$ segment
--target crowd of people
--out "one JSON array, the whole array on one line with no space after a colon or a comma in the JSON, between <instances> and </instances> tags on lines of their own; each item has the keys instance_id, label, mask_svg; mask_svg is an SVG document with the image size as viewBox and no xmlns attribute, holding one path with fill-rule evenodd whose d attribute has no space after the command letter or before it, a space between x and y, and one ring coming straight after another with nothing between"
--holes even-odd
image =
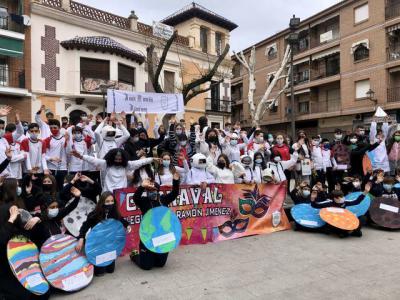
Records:
<instances>
[{"instance_id":1,"label":"crowd of people","mask_svg":"<svg viewBox=\"0 0 400 300\"><path fill-rule=\"evenodd\" d=\"M9 121L15 115L15 122L0 122L0 299L35 299L14 278L8 265L6 254L6 246L9 239L20 232L26 234L39 248L51 236L65 232L62 219L77 207L81 196L96 202L96 207L81 228L77 250L82 251L87 231L106 218L114 218L129 226L121 217L113 194L114 190L133 186L138 188L134 201L143 212L160 205L168 206L178 195L180 184L198 185L204 188L207 184L264 183L276 184L287 182L288 193L295 204L309 203L318 208L331 206L340 207L358 203L363 200L362 196L350 203L344 199L345 195L359 190L377 197L400 198L400 189L395 188L395 183L400 181L400 130L384 121L379 129L377 122L372 122L369 133L360 125L352 132L344 132L340 129L335 130L333 140L317 136L309 136L301 129L296 137L289 137L283 133L273 134L256 127L245 130L238 124L226 123L224 129L211 128L205 116L187 123L183 120L178 121L172 116L167 125L156 122L151 134L147 115L142 119L134 114L115 114L91 116L83 113L79 121L72 123L64 116L60 121L54 118L54 114L42 106L32 123L22 121L18 112L13 113L11 107L0 108L0 116L7 116ZM166 263L167 255L150 253L141 242L139 252L133 259L142 270L161 267ZM114 271L114 264L106 268L95 268L95 275L101 276ZM158 194L160 186L173 186L173 192L165 196ZM22 209L32 214L26 223L21 217ZM370 159L367 169L363 163L365 155ZM361 237L361 229L354 232Z\"/></svg>"}]
</instances>

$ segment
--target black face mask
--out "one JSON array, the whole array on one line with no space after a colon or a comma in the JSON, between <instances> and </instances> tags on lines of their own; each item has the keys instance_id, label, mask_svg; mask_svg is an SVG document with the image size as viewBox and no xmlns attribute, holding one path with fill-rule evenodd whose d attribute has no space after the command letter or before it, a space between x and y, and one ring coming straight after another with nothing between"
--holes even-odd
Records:
<instances>
[{"instance_id":1,"label":"black face mask","mask_svg":"<svg viewBox=\"0 0 400 300\"><path fill-rule=\"evenodd\" d=\"M114 204L104 204L103 207L105 214L107 215L113 212L114 210Z\"/></svg>"},{"instance_id":2,"label":"black face mask","mask_svg":"<svg viewBox=\"0 0 400 300\"><path fill-rule=\"evenodd\" d=\"M212 142L217 142L218 140L216 136L211 136L210 138L209 136L209 141Z\"/></svg>"},{"instance_id":3,"label":"black face mask","mask_svg":"<svg viewBox=\"0 0 400 300\"><path fill-rule=\"evenodd\" d=\"M221 161L218 161L217 165L220 169L224 169L226 167L226 163Z\"/></svg>"},{"instance_id":4,"label":"black face mask","mask_svg":"<svg viewBox=\"0 0 400 300\"><path fill-rule=\"evenodd\" d=\"M42 188L43 190L43 191L47 192L51 192L52 190L52 184L43 184Z\"/></svg>"}]
</instances>

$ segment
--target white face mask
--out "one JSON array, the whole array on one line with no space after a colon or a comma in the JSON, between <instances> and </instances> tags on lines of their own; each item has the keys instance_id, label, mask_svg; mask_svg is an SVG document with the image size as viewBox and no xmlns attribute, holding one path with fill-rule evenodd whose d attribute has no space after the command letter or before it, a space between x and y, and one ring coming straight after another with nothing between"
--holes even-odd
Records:
<instances>
[{"instance_id":1,"label":"white face mask","mask_svg":"<svg viewBox=\"0 0 400 300\"><path fill-rule=\"evenodd\" d=\"M335 202L338 202L336 203L343 204L345 202L345 198L343 198L345 197L341 198Z\"/></svg>"},{"instance_id":2,"label":"white face mask","mask_svg":"<svg viewBox=\"0 0 400 300\"><path fill-rule=\"evenodd\" d=\"M273 143L274 139L275 138L268 138L268 142L271 143Z\"/></svg>"},{"instance_id":3,"label":"white face mask","mask_svg":"<svg viewBox=\"0 0 400 300\"><path fill-rule=\"evenodd\" d=\"M320 142L315 140L313 140L312 143L313 146L319 146Z\"/></svg>"},{"instance_id":4,"label":"white face mask","mask_svg":"<svg viewBox=\"0 0 400 300\"><path fill-rule=\"evenodd\" d=\"M282 145L284 141L282 141L284 140L280 138L276 140L279 145Z\"/></svg>"},{"instance_id":5,"label":"white face mask","mask_svg":"<svg viewBox=\"0 0 400 300\"><path fill-rule=\"evenodd\" d=\"M304 190L302 193L304 197L306 197L310 196L311 192L308 190Z\"/></svg>"},{"instance_id":6,"label":"white face mask","mask_svg":"<svg viewBox=\"0 0 400 300\"><path fill-rule=\"evenodd\" d=\"M176 132L177 135L183 134L181 133L183 132L182 129L177 129Z\"/></svg>"},{"instance_id":7,"label":"white face mask","mask_svg":"<svg viewBox=\"0 0 400 300\"><path fill-rule=\"evenodd\" d=\"M351 139L350 138L350 142L353 144L356 144L358 140L355 138Z\"/></svg>"},{"instance_id":8,"label":"white face mask","mask_svg":"<svg viewBox=\"0 0 400 300\"><path fill-rule=\"evenodd\" d=\"M59 213L59 209L57 208L53 208L55 209L48 209L48 217L51 219L55 218L58 214Z\"/></svg>"},{"instance_id":9,"label":"white face mask","mask_svg":"<svg viewBox=\"0 0 400 300\"><path fill-rule=\"evenodd\" d=\"M343 136L342 134L335 134L335 139L337 140L341 140Z\"/></svg>"},{"instance_id":10,"label":"white face mask","mask_svg":"<svg viewBox=\"0 0 400 300\"><path fill-rule=\"evenodd\" d=\"M262 137L258 137L257 139L257 143L263 143L264 141L264 137L260 136Z\"/></svg>"},{"instance_id":11,"label":"white face mask","mask_svg":"<svg viewBox=\"0 0 400 300\"><path fill-rule=\"evenodd\" d=\"M359 181L355 181L354 183L353 181L353 185L355 188L359 188L361 185L361 183Z\"/></svg>"},{"instance_id":12,"label":"white face mask","mask_svg":"<svg viewBox=\"0 0 400 300\"><path fill-rule=\"evenodd\" d=\"M75 140L77 141L81 141L82 139L82 134L80 133L76 133L75 136Z\"/></svg>"}]
</instances>

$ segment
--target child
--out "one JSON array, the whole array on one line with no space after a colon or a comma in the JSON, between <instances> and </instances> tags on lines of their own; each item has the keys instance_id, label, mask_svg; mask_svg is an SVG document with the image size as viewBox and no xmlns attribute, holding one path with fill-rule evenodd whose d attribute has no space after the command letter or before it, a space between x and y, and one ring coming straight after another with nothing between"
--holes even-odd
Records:
<instances>
[{"instance_id":1,"label":"child","mask_svg":"<svg viewBox=\"0 0 400 300\"><path fill-rule=\"evenodd\" d=\"M318 201L318 194L313 191L311 198L311 203L312 207L320 209L325 208L332 207L336 207L345 209L346 207L351 206L357 205L361 203L369 192L371 188L371 184L366 184L364 191L364 193L359 196L356 200L346 200L342 191L340 190L334 190L331 194L333 200L329 199L322 201ZM325 225L323 230L328 233L333 232L331 233L336 233L341 237L346 237L350 235L358 237L362 237L362 233L361 228L363 222L360 221L360 225L356 230L350 231L342 230L329 225L329 224Z\"/></svg>"},{"instance_id":2,"label":"child","mask_svg":"<svg viewBox=\"0 0 400 300\"><path fill-rule=\"evenodd\" d=\"M206 169L207 165L207 161L205 156L200 153L196 153L192 158L191 169L188 171L186 179L186 184L195 185L210 184L215 182L215 179L212 174L207 171Z\"/></svg>"},{"instance_id":3,"label":"child","mask_svg":"<svg viewBox=\"0 0 400 300\"><path fill-rule=\"evenodd\" d=\"M228 184L234 184L235 182L234 175L231 169L230 168L230 163L228 158L225 154L221 154L218 158L217 162L217 166L214 165L212 157L210 155L207 159L207 171L211 173L214 177L215 179L215 183Z\"/></svg>"},{"instance_id":4,"label":"child","mask_svg":"<svg viewBox=\"0 0 400 300\"><path fill-rule=\"evenodd\" d=\"M293 201L295 205L305 203L310 203L311 201L311 188L308 184L307 182L303 181L293 190L290 193L291 198Z\"/></svg>"},{"instance_id":5,"label":"child","mask_svg":"<svg viewBox=\"0 0 400 300\"><path fill-rule=\"evenodd\" d=\"M173 166L172 162L171 161L171 156L168 152L164 152L161 156L161 163L158 168L157 172L155 174L155 181L161 186L171 186L173 182L173 175L177 172L178 172L183 176L181 177L186 177L185 175L189 169L186 159L182 156L180 158L183 162L184 168L182 168L178 166Z\"/></svg>"},{"instance_id":6,"label":"child","mask_svg":"<svg viewBox=\"0 0 400 300\"><path fill-rule=\"evenodd\" d=\"M43 144L39 137L40 133L39 125L36 123L31 123L28 127L29 138L24 139L21 143L21 150L27 153L24 166L24 174L39 174L43 175L44 169L44 163L47 169L47 165L43 153L42 147L43 149Z\"/></svg>"},{"instance_id":7,"label":"child","mask_svg":"<svg viewBox=\"0 0 400 300\"><path fill-rule=\"evenodd\" d=\"M262 173L266 168L266 163L263 154L259 152L256 152L254 155L254 160L253 169L254 179L255 183L261 183L262 181Z\"/></svg>"},{"instance_id":8,"label":"child","mask_svg":"<svg viewBox=\"0 0 400 300\"><path fill-rule=\"evenodd\" d=\"M178 197L179 193L179 188L180 180L179 175L176 171L173 176L173 180L172 191L167 194L160 195L159 190L159 185L155 184L148 180L144 180L141 186L136 191L133 199L135 203L140 209L143 215L145 215L147 211L153 208L161 206L167 206L171 203ZM155 267L164 267L167 261L168 253L160 254L152 252L146 248L142 242L139 243L140 250L139 254L132 256L131 258L141 269L145 270L149 270ZM145 191L146 191L147 197L142 196Z\"/></svg>"},{"instance_id":9,"label":"child","mask_svg":"<svg viewBox=\"0 0 400 300\"><path fill-rule=\"evenodd\" d=\"M77 126L68 128L68 134L70 138L67 147L67 152L69 156L69 162L68 169L70 174L74 174L78 172L89 172L89 164L85 161L83 161L71 155L71 151L75 150L77 152L81 155L88 155L92 144L92 139L89 135L84 135L82 128Z\"/></svg>"},{"instance_id":10,"label":"child","mask_svg":"<svg viewBox=\"0 0 400 300\"><path fill-rule=\"evenodd\" d=\"M115 198L111 192L105 191L101 196L96 206L95 210L88 215L87 220L83 224L80 230L79 240L76 249L79 253L81 251L84 245L86 235L89 230L94 227L99 223L104 220L110 219L114 219L119 221L123 224L125 228L129 225L127 221L121 217ZM109 273L113 273L115 269L115 261L108 266L104 267L94 267L94 272L95 276L104 276L105 272Z\"/></svg>"}]
</instances>

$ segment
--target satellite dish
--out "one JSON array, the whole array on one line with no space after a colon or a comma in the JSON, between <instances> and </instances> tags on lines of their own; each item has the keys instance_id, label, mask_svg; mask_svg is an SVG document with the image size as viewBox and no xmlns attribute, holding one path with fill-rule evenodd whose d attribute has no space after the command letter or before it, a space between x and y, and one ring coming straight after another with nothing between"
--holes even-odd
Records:
<instances>
[{"instance_id":1,"label":"satellite dish","mask_svg":"<svg viewBox=\"0 0 400 300\"><path fill-rule=\"evenodd\" d=\"M388 116L386 112L380 107L378 107L374 116L380 118L386 117Z\"/></svg>"},{"instance_id":2,"label":"satellite dish","mask_svg":"<svg viewBox=\"0 0 400 300\"><path fill-rule=\"evenodd\" d=\"M30 17L26 15L22 15L23 19L23 24L26 26L31 26L31 19Z\"/></svg>"}]
</instances>

